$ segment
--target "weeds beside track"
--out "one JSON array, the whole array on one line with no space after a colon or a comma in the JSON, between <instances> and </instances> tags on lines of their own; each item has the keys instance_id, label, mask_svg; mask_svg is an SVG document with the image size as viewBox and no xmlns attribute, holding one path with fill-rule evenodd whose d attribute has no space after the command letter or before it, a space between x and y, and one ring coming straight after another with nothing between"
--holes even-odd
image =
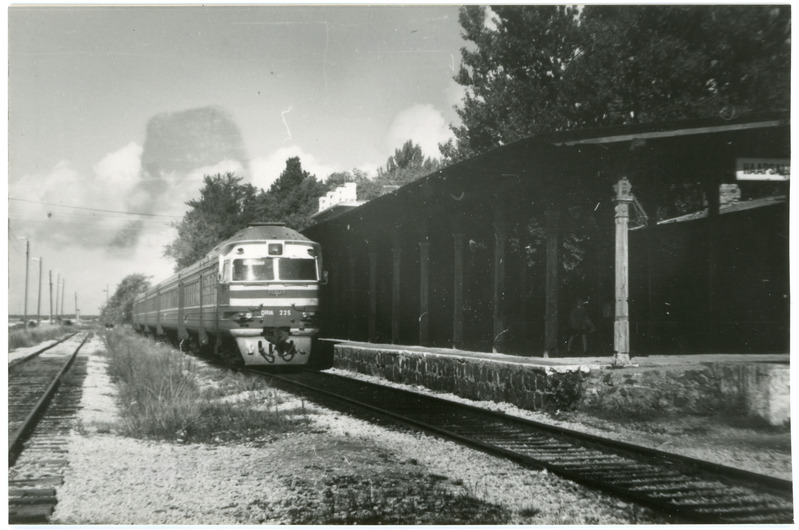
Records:
<instances>
[{"instance_id":1,"label":"weeds beside track","mask_svg":"<svg viewBox=\"0 0 799 530\"><path fill-rule=\"evenodd\" d=\"M123 434L134 437L186 442L213 442L244 439L265 432L273 433L292 431L296 425L308 421L295 411L279 409L280 399L263 380L246 374L216 369L205 375L203 365L194 358L163 344L122 331L114 331L105 335L110 357L109 374L118 387Z\"/></svg>"}]
</instances>

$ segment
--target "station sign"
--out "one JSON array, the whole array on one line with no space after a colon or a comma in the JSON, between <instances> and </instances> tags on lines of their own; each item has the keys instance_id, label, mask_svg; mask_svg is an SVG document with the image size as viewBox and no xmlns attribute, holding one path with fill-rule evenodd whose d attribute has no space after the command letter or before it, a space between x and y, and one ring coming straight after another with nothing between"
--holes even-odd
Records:
<instances>
[{"instance_id":1,"label":"station sign","mask_svg":"<svg viewBox=\"0 0 799 530\"><path fill-rule=\"evenodd\" d=\"M736 180L761 181L787 181L790 177L790 159L786 158L736 158Z\"/></svg>"}]
</instances>

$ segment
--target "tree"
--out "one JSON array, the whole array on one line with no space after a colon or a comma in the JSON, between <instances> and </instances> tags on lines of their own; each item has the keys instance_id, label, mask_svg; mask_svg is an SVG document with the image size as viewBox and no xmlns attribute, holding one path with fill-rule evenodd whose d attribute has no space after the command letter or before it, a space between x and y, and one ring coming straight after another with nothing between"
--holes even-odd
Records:
<instances>
[{"instance_id":1,"label":"tree","mask_svg":"<svg viewBox=\"0 0 799 530\"><path fill-rule=\"evenodd\" d=\"M418 144L414 144L412 140L407 140L402 147L395 149L394 155L390 156L387 161L385 168L378 168L378 172L376 182L387 185L403 185L422 177L438 169L439 165L438 160L426 158L422 152L421 148Z\"/></svg>"},{"instance_id":2,"label":"tree","mask_svg":"<svg viewBox=\"0 0 799 530\"><path fill-rule=\"evenodd\" d=\"M286 162L286 167L277 180L272 184L267 192L259 195L257 212L264 219L284 222L288 226L296 230L302 230L311 224L310 216L317 211L318 199L328 191L327 187L308 172L302 169L300 157L291 157Z\"/></svg>"},{"instance_id":3,"label":"tree","mask_svg":"<svg viewBox=\"0 0 799 530\"><path fill-rule=\"evenodd\" d=\"M790 100L790 8L786 6L587 6L582 13L580 56L573 61L566 80L566 99L572 107L568 113L574 126L602 125L714 116L720 115L730 117L742 112L788 109Z\"/></svg>"},{"instance_id":4,"label":"tree","mask_svg":"<svg viewBox=\"0 0 799 530\"><path fill-rule=\"evenodd\" d=\"M220 241L232 235L255 219L260 210L258 206L261 201L256 188L250 184L241 184L241 178L231 173L204 176L204 186L200 191L200 198L191 200L186 203L190 209L176 226L178 230L177 238L165 248L164 255L176 260L176 271L199 260Z\"/></svg>"},{"instance_id":5,"label":"tree","mask_svg":"<svg viewBox=\"0 0 799 530\"><path fill-rule=\"evenodd\" d=\"M132 323L132 314L133 302L136 296L146 291L150 285L149 279L145 276L141 274L133 274L125 277L120 283L115 291L101 311L101 318L104 322L123 323Z\"/></svg>"},{"instance_id":6,"label":"tree","mask_svg":"<svg viewBox=\"0 0 799 530\"><path fill-rule=\"evenodd\" d=\"M790 6L759 5L739 6L587 6L582 11L565 6L533 6L501 6L493 8L495 29L486 24L486 8L478 6L461 7L460 21L465 39L473 45L462 49L462 65L454 80L466 88L466 95L458 111L462 124L452 128L456 139L440 147L447 163L457 161L542 131L555 131L582 127L735 114L743 112L787 109L790 99Z\"/></svg>"},{"instance_id":7,"label":"tree","mask_svg":"<svg viewBox=\"0 0 799 530\"><path fill-rule=\"evenodd\" d=\"M565 70L575 55L579 41L577 10L570 6L499 6L491 8L495 14L496 30L486 25L486 9L481 6L468 6L461 8L459 19L464 39L474 44L461 50L462 64L454 79L467 90L462 107L456 110L463 124L452 128L456 139L441 149L447 161L451 162L470 157L493 148L545 130L557 129L565 125L566 119L561 109L559 92Z\"/></svg>"}]
</instances>

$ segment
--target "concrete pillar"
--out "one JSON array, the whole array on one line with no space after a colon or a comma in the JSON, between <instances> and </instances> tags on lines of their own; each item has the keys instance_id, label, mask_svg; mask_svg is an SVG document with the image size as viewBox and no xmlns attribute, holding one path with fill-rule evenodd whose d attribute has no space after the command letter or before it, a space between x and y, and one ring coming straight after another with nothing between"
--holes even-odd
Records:
<instances>
[{"instance_id":1,"label":"concrete pillar","mask_svg":"<svg viewBox=\"0 0 799 530\"><path fill-rule=\"evenodd\" d=\"M377 264L378 254L376 250L369 251L369 303L368 326L368 339L371 343L376 341L376 324L377 302Z\"/></svg>"},{"instance_id":2,"label":"concrete pillar","mask_svg":"<svg viewBox=\"0 0 799 530\"><path fill-rule=\"evenodd\" d=\"M452 340L453 348L460 348L463 343L464 292L464 241L465 237L463 233L454 233L453 238L453 336Z\"/></svg>"},{"instance_id":3,"label":"concrete pillar","mask_svg":"<svg viewBox=\"0 0 799 530\"><path fill-rule=\"evenodd\" d=\"M629 290L628 237L629 205L632 201L631 185L627 179L623 177L614 187L615 195L615 224L616 228L615 237L615 308L614 331L614 351L613 366L624 366L630 364L629 310L628 303Z\"/></svg>"},{"instance_id":4,"label":"concrete pillar","mask_svg":"<svg viewBox=\"0 0 799 530\"><path fill-rule=\"evenodd\" d=\"M556 209L549 209L545 212L546 252L546 286L545 319L544 358L557 353L559 344L558 335L558 299L559 289L558 280L559 258L559 232L560 212Z\"/></svg>"},{"instance_id":5,"label":"concrete pillar","mask_svg":"<svg viewBox=\"0 0 799 530\"><path fill-rule=\"evenodd\" d=\"M400 281L402 251L401 246L399 233L396 229L393 236L392 261L392 304L391 337L392 343L396 343L399 341L400 321L400 290L401 286Z\"/></svg>"}]
</instances>

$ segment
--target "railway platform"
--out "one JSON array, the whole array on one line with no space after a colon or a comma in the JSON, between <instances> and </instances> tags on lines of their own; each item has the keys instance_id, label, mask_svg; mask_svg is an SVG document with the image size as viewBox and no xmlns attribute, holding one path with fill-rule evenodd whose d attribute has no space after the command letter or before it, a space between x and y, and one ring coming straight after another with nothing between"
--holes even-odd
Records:
<instances>
[{"instance_id":1,"label":"railway platform","mask_svg":"<svg viewBox=\"0 0 799 530\"><path fill-rule=\"evenodd\" d=\"M531 357L440 348L369 343L335 340L334 345L334 367L378 377L395 382L421 386L475 400L504 401L528 410L545 411L580 409L625 414L704 414L729 413L757 419L771 426L786 426L790 420L790 373L789 354L713 354L633 356L629 366L618 368L612 366L612 357Z\"/></svg>"}]
</instances>

